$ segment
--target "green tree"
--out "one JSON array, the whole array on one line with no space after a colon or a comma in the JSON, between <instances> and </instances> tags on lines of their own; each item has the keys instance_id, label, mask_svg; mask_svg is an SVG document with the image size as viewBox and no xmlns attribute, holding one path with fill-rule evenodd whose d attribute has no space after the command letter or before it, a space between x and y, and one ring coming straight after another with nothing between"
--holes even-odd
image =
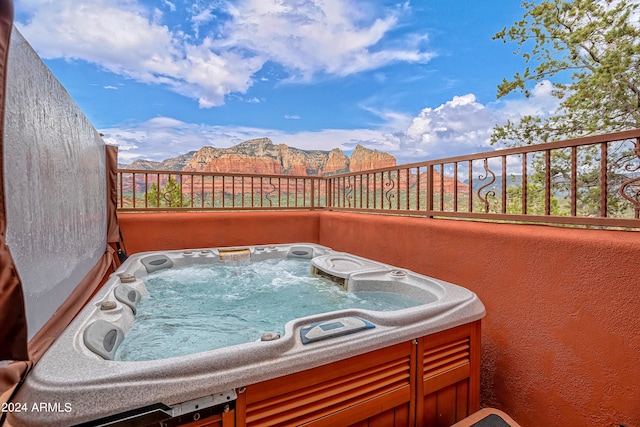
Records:
<instances>
[{"instance_id":1,"label":"green tree","mask_svg":"<svg viewBox=\"0 0 640 427\"><path fill-rule=\"evenodd\" d=\"M523 186L514 186L512 185L507 187L507 205L506 210L508 214L520 214L525 213L531 215L543 215L545 211L545 190L539 179L533 179L532 182L528 182L527 187L526 213L522 211ZM551 215L561 215L560 204L558 198L552 195L550 198L549 210Z\"/></svg>"},{"instance_id":2,"label":"green tree","mask_svg":"<svg viewBox=\"0 0 640 427\"><path fill-rule=\"evenodd\" d=\"M638 4L630 0L548 0L540 2L523 1L522 6L526 10L523 19L497 33L493 38L505 42L515 42L518 46L514 53L521 55L526 63L525 71L516 73L511 80L505 78L498 87L498 99L518 91L530 98L533 85L546 80L553 84L552 95L558 99L559 105L555 112L547 117L529 115L494 128L492 143L501 143L508 147L526 145L640 127L640 25ZM586 206L583 212L590 214L598 211L599 190L594 190L599 174L593 169L583 168L578 177L579 198ZM620 145L610 150L611 157L607 172L609 184L611 189L624 180L623 166L634 156L631 150ZM552 152L552 178L556 180L560 192L566 193L571 173L569 152L565 151ZM599 157L596 147L580 151L579 163L589 165ZM535 162L534 166L536 173L531 177L534 187L539 186L544 178L542 162ZM622 213L631 207L615 201L609 205L611 213Z\"/></svg>"},{"instance_id":3,"label":"green tree","mask_svg":"<svg viewBox=\"0 0 640 427\"><path fill-rule=\"evenodd\" d=\"M637 12L638 5L628 0L550 0L537 3L524 1L522 5L526 12L523 19L497 33L493 39L518 43L516 54L521 54L527 65L524 72L515 74L511 80L505 78L498 88L498 98L520 91L528 98L531 94L531 86L544 80L552 81L553 95L561 102L557 110L551 117L525 116L520 120L495 127L492 142L502 141L507 146L535 143L640 127L640 24Z\"/></svg>"},{"instance_id":4,"label":"green tree","mask_svg":"<svg viewBox=\"0 0 640 427\"><path fill-rule=\"evenodd\" d=\"M186 207L190 206L190 199L186 199L181 192L180 186L176 179L172 177L169 177L165 185L159 189L157 183L152 183L147 194L147 200L148 206L155 207Z\"/></svg>"}]
</instances>

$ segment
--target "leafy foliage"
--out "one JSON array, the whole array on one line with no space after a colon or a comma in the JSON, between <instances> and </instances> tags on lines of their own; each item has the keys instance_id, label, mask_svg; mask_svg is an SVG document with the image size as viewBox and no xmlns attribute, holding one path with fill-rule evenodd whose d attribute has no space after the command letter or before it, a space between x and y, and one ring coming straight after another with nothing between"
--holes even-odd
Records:
<instances>
[{"instance_id":1,"label":"leafy foliage","mask_svg":"<svg viewBox=\"0 0 640 427\"><path fill-rule=\"evenodd\" d=\"M493 39L516 43L518 47L514 53L522 56L526 65L524 71L516 73L512 79L504 79L498 87L498 98L519 91L529 98L532 93L531 85L547 80L553 83L552 95L558 99L559 107L550 117L543 117L530 115L494 128L492 143L500 142L509 147L520 146L640 127L640 6L632 0L546 0L541 2L522 2L525 11L523 19L497 33ZM577 187L577 198L584 207L581 213L585 215L598 215L600 210L601 189L599 163L600 150L594 145L583 150L578 154ZM630 150L619 150L611 146L605 173L610 193L626 179L623 168L636 155ZM550 175L557 182L556 189L560 194L568 194L571 177L571 157L569 152L553 151ZM533 162L535 173L530 176L528 182L529 194L544 186L544 163ZM610 194L606 196L609 214L625 215L631 206ZM539 202L534 198L533 210L539 210ZM551 213L554 214L554 201L551 199Z\"/></svg>"},{"instance_id":2,"label":"leafy foliage","mask_svg":"<svg viewBox=\"0 0 640 427\"><path fill-rule=\"evenodd\" d=\"M550 0L537 3L524 1L522 5L526 10L523 19L497 33L493 39L518 43L516 52L524 58L527 68L521 73L516 73L511 80L505 79L498 87L498 98L514 92L522 92L527 97L531 96L531 85L541 81L557 79L553 84L553 94L560 102L558 110L550 117L526 116L517 122L510 121L505 125L496 127L492 136L492 143L501 141L508 146L515 146L601 133L636 128L640 126L640 25L637 4L629 0Z\"/></svg>"},{"instance_id":3,"label":"leafy foliage","mask_svg":"<svg viewBox=\"0 0 640 427\"><path fill-rule=\"evenodd\" d=\"M186 207L190 206L190 199L185 199L181 191L178 181L174 177L169 177L165 185L158 188L157 183L152 183L147 194L147 202L149 207Z\"/></svg>"}]
</instances>

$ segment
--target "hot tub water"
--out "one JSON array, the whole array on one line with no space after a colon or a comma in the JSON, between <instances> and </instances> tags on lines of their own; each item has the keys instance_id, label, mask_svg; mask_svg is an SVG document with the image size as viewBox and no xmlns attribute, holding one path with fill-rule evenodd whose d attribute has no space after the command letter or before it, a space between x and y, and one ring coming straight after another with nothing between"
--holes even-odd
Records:
<instances>
[{"instance_id":1,"label":"hot tub water","mask_svg":"<svg viewBox=\"0 0 640 427\"><path fill-rule=\"evenodd\" d=\"M190 354L258 340L265 333L283 333L285 324L290 320L321 313L353 308L377 311L390 311L418 306L429 301L419 301L398 293L366 291L346 292L327 278L310 274L309 259L284 258L251 262L247 260L160 270L148 275L145 282L149 294L138 305L134 324L117 351L115 359L127 361L152 360Z\"/></svg>"}]
</instances>

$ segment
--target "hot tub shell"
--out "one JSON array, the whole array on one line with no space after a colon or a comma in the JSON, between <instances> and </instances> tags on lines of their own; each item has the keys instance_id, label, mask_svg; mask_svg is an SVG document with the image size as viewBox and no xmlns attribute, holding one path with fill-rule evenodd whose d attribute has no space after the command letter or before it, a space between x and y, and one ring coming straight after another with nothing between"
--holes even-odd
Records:
<instances>
[{"instance_id":1,"label":"hot tub shell","mask_svg":"<svg viewBox=\"0 0 640 427\"><path fill-rule=\"evenodd\" d=\"M485 314L484 306L475 294L464 288L398 268L313 244L301 244L241 247L231 249L248 249L252 260L286 257L308 258L313 265L333 275L347 279L349 290L381 290L401 293L419 300L437 300L416 307L387 312L350 309L309 316L288 321L280 339L252 342L174 358L137 362L108 361L88 348L83 338L88 327L99 319L116 325L126 333L134 321L132 308L115 297L115 289L124 283L144 295L145 290L141 280L131 280L130 274L140 278L155 268L177 267L195 264L221 263L220 252L231 248L207 248L188 251L171 251L160 253L142 253L131 256L109 279L90 303L84 308L33 369L13 401L25 403L27 408L37 402L52 402L69 409L53 412L24 411L10 414L10 422L17 426L65 426L93 421L160 404L168 414L187 413L191 403L209 399L212 406L222 396L235 407L234 425L273 423L269 415L258 416L261 397L275 398L268 390L278 390L276 383L294 384L312 371L316 382L323 378L330 383L342 369L357 371L362 365L375 370L377 362L372 365L365 361L380 359L383 365L389 363L388 354L401 354L400 359L408 363L407 376L414 377L406 387L414 403L420 386L418 366L427 359L428 348L466 340L462 350L452 347L462 358L463 370L452 376L450 372L462 366L445 365L437 375L448 372L452 380L467 382L465 416L477 409L479 384L479 321ZM349 316L361 318L376 327L303 345L300 330L311 324ZM406 406L412 420L426 415L420 403ZM111 310L99 309L105 301L115 301L116 308ZM327 413L319 411L316 416L326 420ZM300 423L299 414L290 420L293 424ZM365 396L359 406L372 398ZM477 370L476 379L470 379Z\"/></svg>"}]
</instances>

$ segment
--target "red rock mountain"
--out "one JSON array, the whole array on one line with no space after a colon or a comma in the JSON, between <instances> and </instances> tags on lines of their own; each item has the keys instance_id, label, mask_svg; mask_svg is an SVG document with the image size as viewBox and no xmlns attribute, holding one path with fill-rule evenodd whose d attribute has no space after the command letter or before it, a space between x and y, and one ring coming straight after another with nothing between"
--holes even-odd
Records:
<instances>
[{"instance_id":1,"label":"red rock mountain","mask_svg":"<svg viewBox=\"0 0 640 427\"><path fill-rule=\"evenodd\" d=\"M282 144L275 145L268 137L246 141L229 148L218 148L207 146L180 156L159 162L139 160L122 168L149 170L223 173L241 173L266 175L313 176L328 176L341 173L358 172L396 166L396 159L389 154L357 145L349 157L341 150L337 148L330 151L312 150L302 150ZM423 171L418 179L414 170L408 175L404 172L400 173L398 185L400 189L415 185L419 181L420 188L427 189L427 175ZM455 180L445 176L443 186L446 193L453 193ZM439 172L434 172L434 192L439 192L441 178ZM232 181L216 182L215 186L227 189L232 192ZM132 187L131 176L126 176L123 182L123 189L128 192ZM458 181L457 186L459 194L468 193L468 185ZM141 194L145 191L143 182L138 182L135 190ZM195 180L196 187L202 185L206 187L214 186L212 182L201 183ZM372 189L378 184L372 176L369 185ZM191 178L187 176L183 180L184 185L189 185ZM167 177L161 177L162 185Z\"/></svg>"},{"instance_id":2,"label":"red rock mountain","mask_svg":"<svg viewBox=\"0 0 640 427\"><path fill-rule=\"evenodd\" d=\"M303 176L324 176L339 173L354 172L392 166L396 166L396 159L391 155L357 145L350 158L341 150L336 148L330 151L312 150L302 150L282 144L274 145L270 138L260 138L246 141L229 148L204 147L197 151L160 162L136 161L125 167L129 169L164 170L230 173L269 174Z\"/></svg>"}]
</instances>

